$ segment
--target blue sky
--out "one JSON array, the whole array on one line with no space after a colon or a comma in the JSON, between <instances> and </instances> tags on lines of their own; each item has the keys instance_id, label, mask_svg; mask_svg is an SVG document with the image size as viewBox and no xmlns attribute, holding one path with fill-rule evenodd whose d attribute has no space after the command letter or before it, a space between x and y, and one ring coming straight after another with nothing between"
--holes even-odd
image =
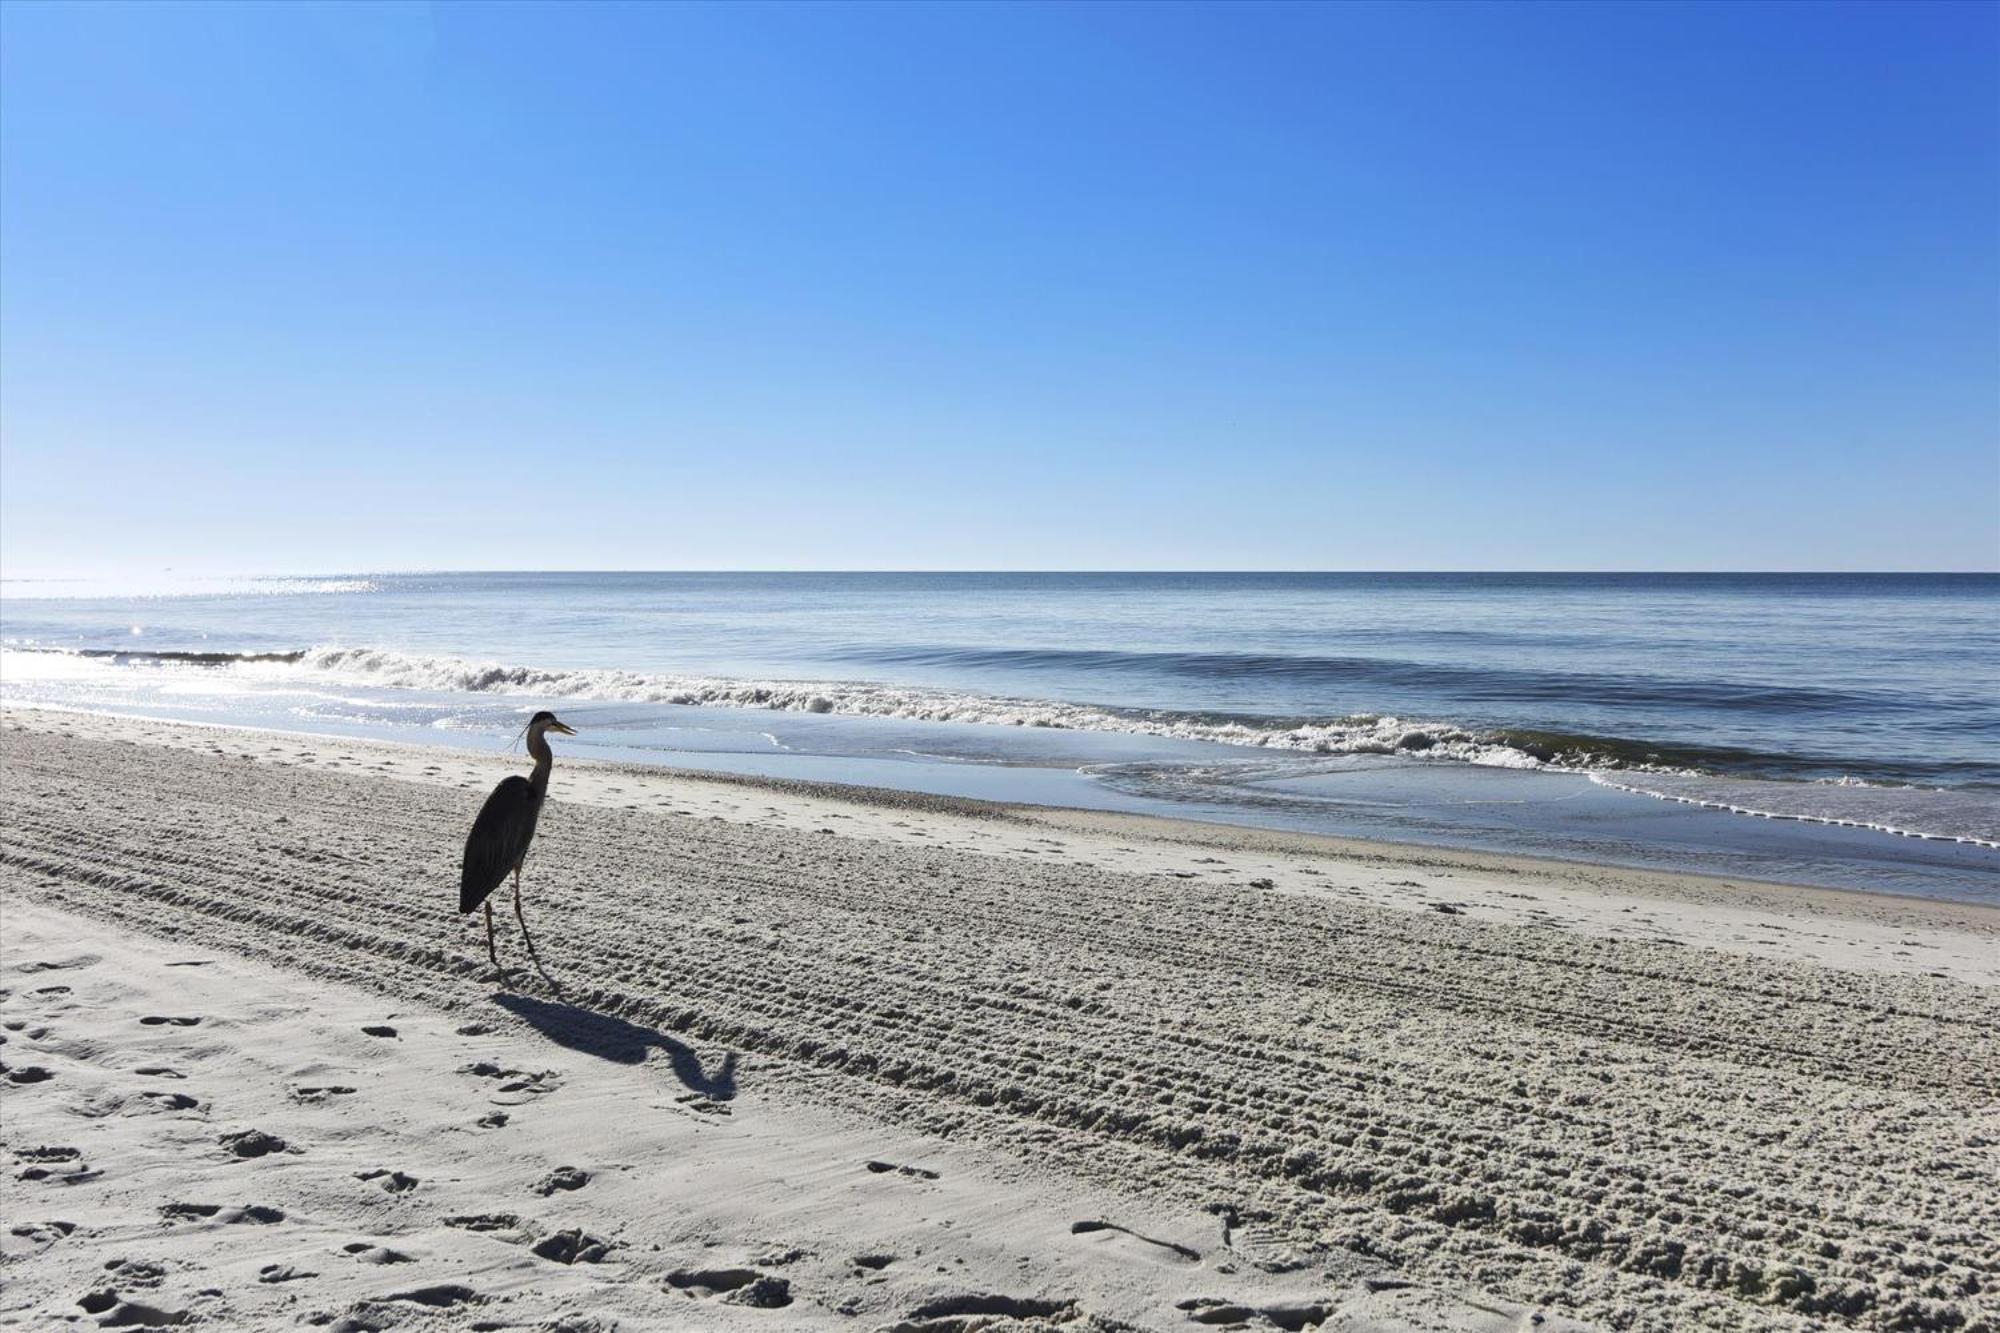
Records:
<instances>
[{"instance_id":1,"label":"blue sky","mask_svg":"<svg viewBox=\"0 0 2000 1333\"><path fill-rule=\"evenodd\" d=\"M14 2L0 16L0 555L8 575L450 568L1996 568L2000 552L2000 8L1979 4L1220 6L62 5Z\"/></svg>"}]
</instances>

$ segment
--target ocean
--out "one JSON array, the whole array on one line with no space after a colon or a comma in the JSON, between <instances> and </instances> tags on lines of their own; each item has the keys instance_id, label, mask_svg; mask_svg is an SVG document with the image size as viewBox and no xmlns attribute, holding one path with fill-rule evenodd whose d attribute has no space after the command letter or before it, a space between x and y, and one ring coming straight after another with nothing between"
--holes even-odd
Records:
<instances>
[{"instance_id":1,"label":"ocean","mask_svg":"<svg viewBox=\"0 0 2000 1333\"><path fill-rule=\"evenodd\" d=\"M2000 575L1157 573L427 573L198 581L163 577L146 588L15 580L0 585L0 695L5 701L333 734L502 747L535 708L552 706L581 731L570 754L1121 810L1817 884L2000 901Z\"/></svg>"}]
</instances>

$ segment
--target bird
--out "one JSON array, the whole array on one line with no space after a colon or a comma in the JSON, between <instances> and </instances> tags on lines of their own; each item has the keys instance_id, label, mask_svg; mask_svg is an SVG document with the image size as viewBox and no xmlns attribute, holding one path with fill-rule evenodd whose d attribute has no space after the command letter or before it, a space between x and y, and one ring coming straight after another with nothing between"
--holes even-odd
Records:
<instances>
[{"instance_id":1,"label":"bird","mask_svg":"<svg viewBox=\"0 0 2000 1333\"><path fill-rule=\"evenodd\" d=\"M546 735L551 731L573 736L577 733L547 710L536 712L525 728L527 749L535 764L530 776L512 775L501 781L489 796L475 820L464 849L459 909L462 916L483 905L488 949L494 968L503 978L507 975L495 948L493 913L489 898L511 872L514 880L514 908L531 960L552 989L561 989L540 962L523 914L520 885L521 868L545 802L554 757Z\"/></svg>"}]
</instances>

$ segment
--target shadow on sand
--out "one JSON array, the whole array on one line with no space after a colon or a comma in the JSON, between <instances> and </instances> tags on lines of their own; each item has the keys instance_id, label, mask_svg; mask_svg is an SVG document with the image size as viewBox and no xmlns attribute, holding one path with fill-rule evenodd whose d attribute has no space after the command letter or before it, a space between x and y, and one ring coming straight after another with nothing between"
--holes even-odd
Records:
<instances>
[{"instance_id":1,"label":"shadow on sand","mask_svg":"<svg viewBox=\"0 0 2000 1333\"><path fill-rule=\"evenodd\" d=\"M663 1032L567 1003L554 1002L513 993L494 995L494 1002L527 1021L549 1039L562 1046L617 1063L632 1065L642 1063L653 1048L665 1052L675 1075L685 1087L714 1101L729 1101L737 1095L734 1075L737 1053L726 1053L718 1071L712 1076L704 1071L700 1058L690 1047Z\"/></svg>"}]
</instances>

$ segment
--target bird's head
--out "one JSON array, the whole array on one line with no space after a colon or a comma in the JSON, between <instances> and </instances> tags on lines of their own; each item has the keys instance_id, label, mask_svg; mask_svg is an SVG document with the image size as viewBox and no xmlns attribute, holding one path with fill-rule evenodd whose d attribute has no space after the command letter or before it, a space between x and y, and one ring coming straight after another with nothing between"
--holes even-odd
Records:
<instances>
[{"instance_id":1,"label":"bird's head","mask_svg":"<svg viewBox=\"0 0 2000 1333\"><path fill-rule=\"evenodd\" d=\"M551 731L566 735L576 734L572 728L562 722L550 711L544 710L536 713L529 721L527 729L530 735Z\"/></svg>"}]
</instances>

